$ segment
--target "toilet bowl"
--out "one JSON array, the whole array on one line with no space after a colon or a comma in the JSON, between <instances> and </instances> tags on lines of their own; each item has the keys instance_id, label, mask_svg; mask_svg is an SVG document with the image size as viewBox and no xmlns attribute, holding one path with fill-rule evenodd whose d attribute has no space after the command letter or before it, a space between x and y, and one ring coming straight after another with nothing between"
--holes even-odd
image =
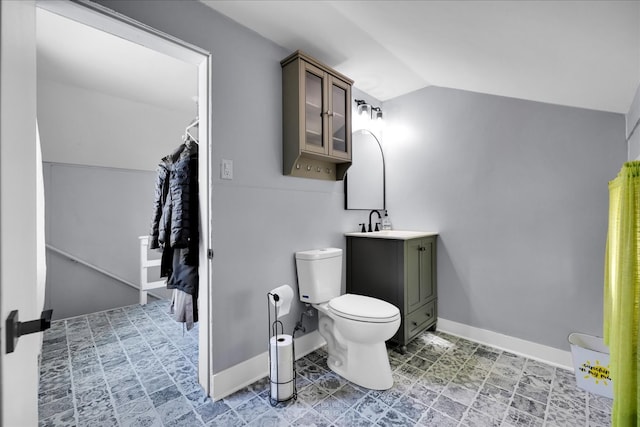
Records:
<instances>
[{"instance_id":1,"label":"toilet bowl","mask_svg":"<svg viewBox=\"0 0 640 427\"><path fill-rule=\"evenodd\" d=\"M327 303L313 305L319 311L319 332L327 342L328 359L327 364L329 368L339 375L352 382L366 388L378 390L390 389L394 385L385 342L393 336L400 326L400 315L398 309L392 305L378 299L352 294L346 294L333 299ZM342 308L336 309L336 304Z\"/></svg>"},{"instance_id":2,"label":"toilet bowl","mask_svg":"<svg viewBox=\"0 0 640 427\"><path fill-rule=\"evenodd\" d=\"M318 331L326 341L328 354L327 365L333 372L358 385L370 389L383 390L392 388L393 382L385 341L391 338L400 327L400 314L398 308L387 302L366 296L351 294L340 295L342 255L342 249L330 248L296 253L296 265L298 273L298 283L301 301L311 303L319 312Z\"/></svg>"}]
</instances>

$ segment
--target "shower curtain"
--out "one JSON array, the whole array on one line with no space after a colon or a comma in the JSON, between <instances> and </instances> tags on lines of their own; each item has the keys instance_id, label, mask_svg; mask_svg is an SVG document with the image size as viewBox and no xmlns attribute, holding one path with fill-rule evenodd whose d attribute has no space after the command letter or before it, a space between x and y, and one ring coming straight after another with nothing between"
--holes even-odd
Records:
<instances>
[{"instance_id":1,"label":"shower curtain","mask_svg":"<svg viewBox=\"0 0 640 427\"><path fill-rule=\"evenodd\" d=\"M604 339L610 350L610 368L613 385L614 399L612 411L612 426L619 427L640 426L640 417L638 410L640 399L638 376L639 360L639 347L640 277L640 161L632 161L624 164L617 177L609 183L610 205L606 255L605 263L604 304L604 323L603 327Z\"/></svg>"}]
</instances>

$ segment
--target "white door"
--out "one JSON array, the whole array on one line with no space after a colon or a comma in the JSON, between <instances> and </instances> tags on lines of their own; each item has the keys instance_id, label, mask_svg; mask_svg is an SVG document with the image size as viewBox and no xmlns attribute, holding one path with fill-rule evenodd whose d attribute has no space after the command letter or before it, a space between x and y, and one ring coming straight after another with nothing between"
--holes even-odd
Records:
<instances>
[{"instance_id":1,"label":"white door","mask_svg":"<svg viewBox=\"0 0 640 427\"><path fill-rule=\"evenodd\" d=\"M19 321L27 321L39 318L42 307L37 307L37 215L36 208L37 200L36 126L36 57L35 32L35 5L33 1L0 1L0 250L0 350L0 379L1 383L0 408L0 425L8 427L37 426L38 357L41 347L41 334L37 333L21 337L14 352L6 354L5 322L11 310L18 310Z\"/></svg>"}]
</instances>

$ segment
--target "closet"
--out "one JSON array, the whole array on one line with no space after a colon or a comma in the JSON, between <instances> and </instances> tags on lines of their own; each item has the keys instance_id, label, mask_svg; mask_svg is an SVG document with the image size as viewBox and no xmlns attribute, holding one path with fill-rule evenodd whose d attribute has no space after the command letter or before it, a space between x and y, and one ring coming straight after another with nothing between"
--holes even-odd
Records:
<instances>
[{"instance_id":1,"label":"closet","mask_svg":"<svg viewBox=\"0 0 640 427\"><path fill-rule=\"evenodd\" d=\"M48 256L47 305L54 310L54 319L66 318L137 303L140 274L138 236L148 234L151 220L156 168L161 159L182 143L182 136L197 132L197 128L187 127L198 113L194 97L198 92L196 67L59 15L38 8L37 16L38 54L38 119L42 143L45 184ZM175 84L165 72L184 76L185 84ZM155 290L157 296L168 299L172 293ZM170 87L163 96L156 94L158 87ZM158 278L158 272L151 269L151 278ZM101 273L98 269L108 272L111 276Z\"/></svg>"}]
</instances>

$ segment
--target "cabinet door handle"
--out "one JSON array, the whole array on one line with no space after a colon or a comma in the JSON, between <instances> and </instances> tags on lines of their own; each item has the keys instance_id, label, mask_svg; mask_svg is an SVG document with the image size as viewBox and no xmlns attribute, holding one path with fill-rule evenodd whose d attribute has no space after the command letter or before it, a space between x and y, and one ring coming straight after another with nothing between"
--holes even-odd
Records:
<instances>
[{"instance_id":1,"label":"cabinet door handle","mask_svg":"<svg viewBox=\"0 0 640 427\"><path fill-rule=\"evenodd\" d=\"M413 326L417 326L418 325L417 322L413 321L411 322Z\"/></svg>"},{"instance_id":2,"label":"cabinet door handle","mask_svg":"<svg viewBox=\"0 0 640 427\"><path fill-rule=\"evenodd\" d=\"M431 317L431 313L429 312L425 314L427 315L426 316L427 318Z\"/></svg>"}]
</instances>

